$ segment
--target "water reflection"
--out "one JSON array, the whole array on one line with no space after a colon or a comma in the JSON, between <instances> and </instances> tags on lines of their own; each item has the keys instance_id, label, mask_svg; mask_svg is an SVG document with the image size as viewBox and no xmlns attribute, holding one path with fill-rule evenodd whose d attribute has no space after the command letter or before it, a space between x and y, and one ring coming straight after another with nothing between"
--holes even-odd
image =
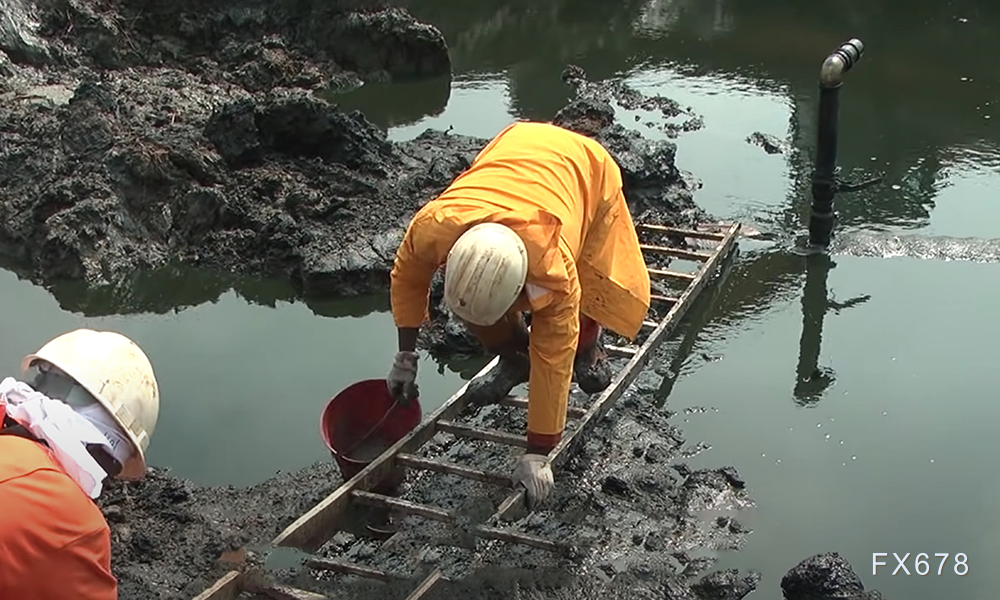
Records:
<instances>
[{"instance_id":1,"label":"water reflection","mask_svg":"<svg viewBox=\"0 0 1000 600\"><path fill-rule=\"evenodd\" d=\"M451 75L390 84L368 83L355 90L345 93L324 93L320 95L339 106L344 111L359 110L363 112L369 121L384 130L394 127L409 125L427 117L433 117L441 114L447 106L451 95L452 81Z\"/></svg>"},{"instance_id":2,"label":"water reflection","mask_svg":"<svg viewBox=\"0 0 1000 600\"><path fill-rule=\"evenodd\" d=\"M827 390L836 380L836 374L832 368L820 365L824 319L831 310L836 312L865 302L870 299L870 295L863 295L839 303L829 295L828 284L829 271L837 266L828 254L813 254L803 257L805 264L805 281L802 294L802 324L795 384L793 394L798 406L811 406L824 397Z\"/></svg>"}]
</instances>

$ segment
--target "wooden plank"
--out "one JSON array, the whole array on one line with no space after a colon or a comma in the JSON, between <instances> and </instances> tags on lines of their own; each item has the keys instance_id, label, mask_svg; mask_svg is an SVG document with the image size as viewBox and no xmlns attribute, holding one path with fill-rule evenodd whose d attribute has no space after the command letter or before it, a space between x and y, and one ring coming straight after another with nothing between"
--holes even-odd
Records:
<instances>
[{"instance_id":1,"label":"wooden plank","mask_svg":"<svg viewBox=\"0 0 1000 600\"><path fill-rule=\"evenodd\" d=\"M715 232L696 230L692 230L652 224L639 224L638 228L672 234L682 237L688 238L721 241L725 239L728 233Z\"/></svg>"},{"instance_id":2,"label":"wooden plank","mask_svg":"<svg viewBox=\"0 0 1000 600\"><path fill-rule=\"evenodd\" d=\"M556 553L564 552L569 549L569 546L540 537L511 531L491 526L482 525L476 528L477 535L491 539L511 543L525 545Z\"/></svg>"},{"instance_id":3,"label":"wooden plank","mask_svg":"<svg viewBox=\"0 0 1000 600\"><path fill-rule=\"evenodd\" d=\"M708 253L656 245L640 244L641 249L674 257L679 259L702 262L711 258L712 254Z\"/></svg>"},{"instance_id":4,"label":"wooden plank","mask_svg":"<svg viewBox=\"0 0 1000 600\"><path fill-rule=\"evenodd\" d=\"M445 580L441 571L440 568L435 568L413 591L405 600L419 600L439 582Z\"/></svg>"},{"instance_id":5,"label":"wooden plank","mask_svg":"<svg viewBox=\"0 0 1000 600\"><path fill-rule=\"evenodd\" d=\"M280 547L296 547L312 553L337 533L337 523L351 501L350 493L354 490L369 490L391 473L395 466L395 455L402 452L413 453L437 433L436 422L453 418L460 415L466 404L464 396L470 382L467 382L448 400L428 416L424 422L388 449L378 458L292 523L273 540L274 545ZM488 374L500 361L496 357L477 374L479 378Z\"/></svg>"},{"instance_id":6,"label":"wooden plank","mask_svg":"<svg viewBox=\"0 0 1000 600\"><path fill-rule=\"evenodd\" d=\"M678 279L682 279L691 281L696 280L697 274L654 268L647 268L648 272L653 275L664 277L670 277Z\"/></svg>"},{"instance_id":7,"label":"wooden plank","mask_svg":"<svg viewBox=\"0 0 1000 600\"><path fill-rule=\"evenodd\" d=\"M588 431L625 391L637 377L641 370L654 354L650 351L662 343L678 325L694 299L709 281L721 262L731 254L740 227L738 223L729 228L723 241L716 250L712 258L703 265L698 274L661 322L641 346L639 351L612 380L611 384L594 401L587 413L578 423L577 427L569 435L565 436L549 455L554 467L560 464L570 455L566 451L582 432ZM501 504L487 523L497 523L516 505L524 501L524 488L519 486Z\"/></svg>"},{"instance_id":8,"label":"wooden plank","mask_svg":"<svg viewBox=\"0 0 1000 600\"><path fill-rule=\"evenodd\" d=\"M410 515L420 516L425 519L448 523L455 523L455 516L451 511L431 506L384 495L355 489L352 493L352 498L361 504L398 511Z\"/></svg>"},{"instance_id":9,"label":"wooden plank","mask_svg":"<svg viewBox=\"0 0 1000 600\"><path fill-rule=\"evenodd\" d=\"M211 586L198 595L192 600L236 600L243 591L243 574L238 571L230 571L224 575Z\"/></svg>"},{"instance_id":10,"label":"wooden plank","mask_svg":"<svg viewBox=\"0 0 1000 600\"><path fill-rule=\"evenodd\" d=\"M521 408L526 410L528 406L528 402L527 399L513 396L508 396L496 403L498 404L511 407ZM586 409L570 406L567 409L567 413L569 417L576 418L582 417L586 413Z\"/></svg>"},{"instance_id":11,"label":"wooden plank","mask_svg":"<svg viewBox=\"0 0 1000 600\"><path fill-rule=\"evenodd\" d=\"M266 585L255 591L256 593L264 595L272 600L330 600L327 596L289 586L279 585Z\"/></svg>"},{"instance_id":12,"label":"wooden plank","mask_svg":"<svg viewBox=\"0 0 1000 600\"><path fill-rule=\"evenodd\" d=\"M304 564L308 567L316 570L336 572L347 575L353 575L384 582L393 581L394 577L382 571L365 566L325 558L315 557L309 557Z\"/></svg>"},{"instance_id":13,"label":"wooden plank","mask_svg":"<svg viewBox=\"0 0 1000 600\"><path fill-rule=\"evenodd\" d=\"M527 437L499 431L481 429L450 421L441 420L437 422L437 430L447 432L460 437L475 439L523 448L528 448Z\"/></svg>"},{"instance_id":14,"label":"wooden plank","mask_svg":"<svg viewBox=\"0 0 1000 600\"><path fill-rule=\"evenodd\" d=\"M511 483L510 477L497 473L488 472L448 462L428 459L405 453L397 455L396 459L398 464L411 468L431 471L444 474L448 474L503 487L510 487Z\"/></svg>"}]
</instances>

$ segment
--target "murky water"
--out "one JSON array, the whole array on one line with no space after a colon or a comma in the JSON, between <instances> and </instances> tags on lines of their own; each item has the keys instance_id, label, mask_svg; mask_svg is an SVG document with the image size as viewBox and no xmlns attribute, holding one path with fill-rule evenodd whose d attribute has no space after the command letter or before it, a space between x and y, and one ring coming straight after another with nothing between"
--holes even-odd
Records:
<instances>
[{"instance_id":1,"label":"murky water","mask_svg":"<svg viewBox=\"0 0 1000 600\"><path fill-rule=\"evenodd\" d=\"M722 218L739 218L788 240L803 232L815 124L817 72L826 53L853 36L865 40L868 53L848 77L842 93L840 164L846 178L885 173L885 185L838 198L842 253L830 265L790 255L784 245L744 244L746 251L723 291L667 399L669 410L706 406L713 410L680 415L690 441L710 445L694 464L734 464L750 483L759 508L742 517L755 531L744 551L724 558L724 564L763 571L761 597L779 598L779 577L808 554L837 549L851 561L868 584L893 599L994 599L1000 576L992 566L999 549L992 506L1000 494L994 473L993 425L1000 417L993 379L995 307L1000 268L985 250L977 255L990 263L965 262L968 247L1000 248L1000 153L997 127L1000 86L995 69L1000 11L972 2L843 2L835 5L772 0L749 3L653 0L465 3L412 0L413 12L440 25L452 44L456 78L407 86L405 107L375 86L344 102L362 106L398 140L433 127L490 137L515 118L550 118L569 95L558 76L568 61L581 65L594 77L622 76L642 90L670 95L703 115L707 127L679 138L679 164L705 181L698 202ZM25 351L73 325L110 323L139 340L155 362L165 396L150 458L202 483L245 483L328 456L318 435L318 414L329 396L360 377L383 377L396 342L388 314L365 314L365 302L315 311L301 304L252 305L230 292L215 301L163 315L87 318L63 312L45 291L0 273L5 309L0 362L12 369ZM425 412L453 392L460 378L422 364ZM931 575L893 575L893 554L931 555ZM795 149L788 155L769 155L744 141L755 130L790 140ZM951 557L939 577L934 553L967 554L969 574L956 577ZM872 576L872 553L889 552L876 578ZM880 243L897 235L919 237L916 243ZM964 246L953 238L985 238Z\"/></svg>"}]
</instances>

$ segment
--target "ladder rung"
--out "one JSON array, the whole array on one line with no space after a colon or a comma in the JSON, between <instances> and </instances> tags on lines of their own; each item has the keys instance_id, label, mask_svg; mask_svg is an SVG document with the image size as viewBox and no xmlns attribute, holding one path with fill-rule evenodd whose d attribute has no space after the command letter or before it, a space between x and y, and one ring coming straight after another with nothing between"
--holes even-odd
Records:
<instances>
[{"instance_id":1,"label":"ladder rung","mask_svg":"<svg viewBox=\"0 0 1000 600\"><path fill-rule=\"evenodd\" d=\"M518 533L507 530L489 526L482 525L477 528L477 534L485 538L530 546L552 552L557 553L567 550L570 546L536 536Z\"/></svg>"},{"instance_id":2,"label":"ladder rung","mask_svg":"<svg viewBox=\"0 0 1000 600\"><path fill-rule=\"evenodd\" d=\"M648 321L643 321L642 326L647 328L654 329L659 325L659 324L653 321L650 321L646 320Z\"/></svg>"},{"instance_id":3,"label":"ladder rung","mask_svg":"<svg viewBox=\"0 0 1000 600\"><path fill-rule=\"evenodd\" d=\"M439 567L433 570L413 591L405 600L421 600L427 592L431 590L438 581L447 581Z\"/></svg>"},{"instance_id":4,"label":"ladder rung","mask_svg":"<svg viewBox=\"0 0 1000 600\"><path fill-rule=\"evenodd\" d=\"M696 278L697 274L676 271L652 268L647 268L648 272L652 275L656 275L666 277L672 277L680 279L693 280Z\"/></svg>"},{"instance_id":5,"label":"ladder rung","mask_svg":"<svg viewBox=\"0 0 1000 600\"><path fill-rule=\"evenodd\" d=\"M523 448L527 448L528 445L526 436L520 436L500 431L479 429L456 423L449 421L441 420L436 423L437 430L446 432L463 437L493 442Z\"/></svg>"},{"instance_id":6,"label":"ladder rung","mask_svg":"<svg viewBox=\"0 0 1000 600\"><path fill-rule=\"evenodd\" d=\"M673 304L679 303L679 298L665 296L661 295L653 294L649 297L653 300Z\"/></svg>"},{"instance_id":7,"label":"ladder rung","mask_svg":"<svg viewBox=\"0 0 1000 600\"><path fill-rule=\"evenodd\" d=\"M431 520L448 523L454 523L455 517L450 511L427 505L412 502L393 497L360 490L355 490L351 492L353 499L365 505L396 510L408 514L422 517Z\"/></svg>"},{"instance_id":8,"label":"ladder rung","mask_svg":"<svg viewBox=\"0 0 1000 600\"><path fill-rule=\"evenodd\" d=\"M453 524L457 521L454 514L450 511L389 496L356 490L352 492L352 496L361 503L382 508L387 508L432 520ZM536 536L528 535L488 526L479 526L474 529L476 535L490 539L521 544L555 552L559 552L567 548L565 545Z\"/></svg>"},{"instance_id":9,"label":"ladder rung","mask_svg":"<svg viewBox=\"0 0 1000 600\"><path fill-rule=\"evenodd\" d=\"M310 568L318 570L335 572L349 575L353 575L375 580L387 582L393 580L394 577L382 571L368 567L351 563L316 557L311 557L305 560L305 565Z\"/></svg>"},{"instance_id":10,"label":"ladder rung","mask_svg":"<svg viewBox=\"0 0 1000 600\"><path fill-rule=\"evenodd\" d=\"M677 248L653 245L640 244L641 249L660 253L680 259L696 261L705 261L711 258L712 254Z\"/></svg>"},{"instance_id":11,"label":"ladder rung","mask_svg":"<svg viewBox=\"0 0 1000 600\"><path fill-rule=\"evenodd\" d=\"M488 472L448 462L427 459L410 454L397 454L396 458L397 464L413 468L454 475L490 484L508 487L512 486L510 477L497 473Z\"/></svg>"},{"instance_id":12,"label":"ladder rung","mask_svg":"<svg viewBox=\"0 0 1000 600\"><path fill-rule=\"evenodd\" d=\"M621 346L605 345L604 348L608 353L620 356L626 356L630 357L635 355L638 350L634 348Z\"/></svg>"},{"instance_id":13,"label":"ladder rung","mask_svg":"<svg viewBox=\"0 0 1000 600\"><path fill-rule=\"evenodd\" d=\"M527 409L528 405L528 399L511 396L508 396L496 403L501 405L518 408ZM574 418L583 417L586 413L586 409L571 406L567 408L567 415Z\"/></svg>"},{"instance_id":14,"label":"ladder rung","mask_svg":"<svg viewBox=\"0 0 1000 600\"><path fill-rule=\"evenodd\" d=\"M725 239L726 234L722 233L683 229L659 225L647 224L640 224L639 227L644 229L669 233L684 237L697 239L716 240L720 241Z\"/></svg>"},{"instance_id":15,"label":"ladder rung","mask_svg":"<svg viewBox=\"0 0 1000 600\"><path fill-rule=\"evenodd\" d=\"M259 594L263 594L268 598L272 600L331 600L328 596L288 586L271 584L262 586L253 592Z\"/></svg>"}]
</instances>

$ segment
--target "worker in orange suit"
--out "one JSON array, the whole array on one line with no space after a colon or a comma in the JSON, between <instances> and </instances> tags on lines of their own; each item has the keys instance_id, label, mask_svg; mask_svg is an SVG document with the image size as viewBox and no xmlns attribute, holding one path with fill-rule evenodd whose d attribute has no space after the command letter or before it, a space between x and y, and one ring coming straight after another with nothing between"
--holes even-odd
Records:
<instances>
[{"instance_id":1,"label":"worker in orange suit","mask_svg":"<svg viewBox=\"0 0 1000 600\"><path fill-rule=\"evenodd\" d=\"M135 343L118 333L78 329L55 338L22 361L23 381L10 377L0 380L0 552L0 598L12 600L118 600L117 581L111 571L111 544L109 527L95 501L108 478L139 479L146 473L145 452L159 415L159 391L149 359Z\"/></svg>"},{"instance_id":2,"label":"worker in orange suit","mask_svg":"<svg viewBox=\"0 0 1000 600\"><path fill-rule=\"evenodd\" d=\"M511 362L526 354L530 369L528 378L527 451L520 457L511 479L525 488L529 506L547 498L555 483L548 454L559 444L566 422L568 396L577 356L592 349L603 326L631 340L636 336L649 309L650 281L626 201L620 169L605 148L590 138L547 123L518 122L500 132L446 190L415 213L396 255L391 275L391 306L398 333L398 351L387 379L389 390L400 400L416 396L417 355L415 351L418 331L428 316L429 288L435 272L444 265L444 300L452 312L468 326L486 348ZM525 328L522 313L531 313L530 334Z\"/></svg>"}]
</instances>

